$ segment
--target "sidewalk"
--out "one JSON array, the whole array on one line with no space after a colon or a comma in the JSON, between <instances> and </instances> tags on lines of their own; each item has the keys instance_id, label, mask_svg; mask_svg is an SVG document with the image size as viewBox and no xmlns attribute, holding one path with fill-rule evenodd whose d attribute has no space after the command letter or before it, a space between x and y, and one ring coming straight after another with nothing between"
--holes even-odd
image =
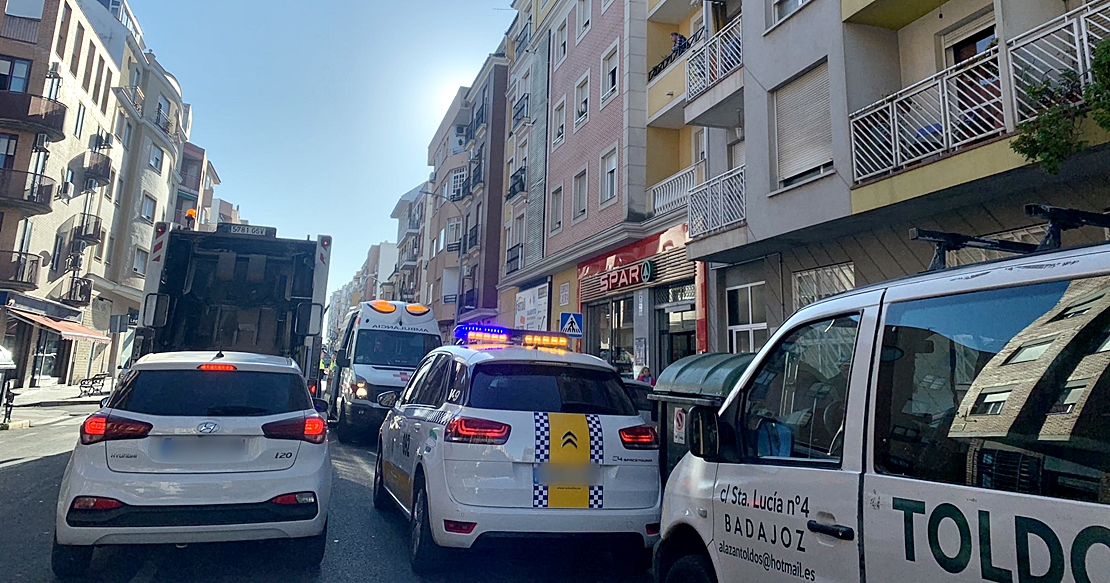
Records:
<instances>
[{"instance_id":1,"label":"sidewalk","mask_svg":"<svg viewBox=\"0 0 1110 583\"><path fill-rule=\"evenodd\" d=\"M75 416L69 412L53 408L24 408L13 410L12 418L9 424L8 428L13 430L18 429L25 429L42 426Z\"/></svg>"},{"instance_id":2,"label":"sidewalk","mask_svg":"<svg viewBox=\"0 0 1110 583\"><path fill-rule=\"evenodd\" d=\"M16 389L12 391L16 394L14 402L15 408L26 407L45 407L86 404L98 404L110 394L112 383L110 379L105 382L102 394L84 397L80 397L80 387L76 385L62 385L50 387L28 388Z\"/></svg>"}]
</instances>

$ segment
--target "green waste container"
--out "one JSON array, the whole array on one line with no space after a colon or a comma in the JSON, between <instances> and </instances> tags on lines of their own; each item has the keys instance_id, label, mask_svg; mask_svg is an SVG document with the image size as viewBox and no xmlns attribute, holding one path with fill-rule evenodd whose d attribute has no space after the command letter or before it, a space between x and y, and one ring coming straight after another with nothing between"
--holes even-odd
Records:
<instances>
[{"instance_id":1,"label":"green waste container","mask_svg":"<svg viewBox=\"0 0 1110 583\"><path fill-rule=\"evenodd\" d=\"M756 354L706 353L683 358L668 366L659 376L652 394L647 397L657 404L660 445L660 473L664 486L675 466L689 450L685 437L685 413L694 406L720 407Z\"/></svg>"}]
</instances>

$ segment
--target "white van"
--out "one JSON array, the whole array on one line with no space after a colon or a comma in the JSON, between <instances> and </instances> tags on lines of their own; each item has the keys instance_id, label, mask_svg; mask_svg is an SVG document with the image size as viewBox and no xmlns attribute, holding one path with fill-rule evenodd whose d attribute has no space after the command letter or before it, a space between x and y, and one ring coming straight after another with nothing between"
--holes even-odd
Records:
<instances>
[{"instance_id":1,"label":"white van","mask_svg":"<svg viewBox=\"0 0 1110 583\"><path fill-rule=\"evenodd\" d=\"M752 363L719 411L696 407L687 414L687 442L692 448L668 479L663 506L662 539L655 551L656 581L692 583L710 581L906 581L1087 582L1106 579L1110 569L1110 400L1110 334L1110 245L1103 244L932 272L859 289L807 306L789 318Z\"/></svg>"},{"instance_id":2,"label":"white van","mask_svg":"<svg viewBox=\"0 0 1110 583\"><path fill-rule=\"evenodd\" d=\"M432 311L424 305L393 301L376 300L361 303L349 312L337 355L329 397L334 404L334 414L337 418L337 434L341 442L349 442L358 437L376 437L388 410L378 405L376 399L381 392L401 391L424 356L442 344L437 322Z\"/></svg>"}]
</instances>

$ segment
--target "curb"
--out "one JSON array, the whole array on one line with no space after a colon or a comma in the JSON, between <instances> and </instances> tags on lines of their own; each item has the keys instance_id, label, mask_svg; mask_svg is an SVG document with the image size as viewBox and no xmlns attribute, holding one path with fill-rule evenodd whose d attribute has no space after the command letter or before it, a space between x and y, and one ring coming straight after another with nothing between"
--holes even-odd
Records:
<instances>
[{"instance_id":1,"label":"curb","mask_svg":"<svg viewBox=\"0 0 1110 583\"><path fill-rule=\"evenodd\" d=\"M59 400L47 401L43 401L22 405L18 404L13 406L16 408L39 407L54 407L72 405L98 405L104 397L101 397L94 400L84 399Z\"/></svg>"},{"instance_id":2,"label":"curb","mask_svg":"<svg viewBox=\"0 0 1110 583\"><path fill-rule=\"evenodd\" d=\"M30 420L22 420L20 421L12 421L6 424L0 423L0 430L5 430L26 429L30 428Z\"/></svg>"}]
</instances>

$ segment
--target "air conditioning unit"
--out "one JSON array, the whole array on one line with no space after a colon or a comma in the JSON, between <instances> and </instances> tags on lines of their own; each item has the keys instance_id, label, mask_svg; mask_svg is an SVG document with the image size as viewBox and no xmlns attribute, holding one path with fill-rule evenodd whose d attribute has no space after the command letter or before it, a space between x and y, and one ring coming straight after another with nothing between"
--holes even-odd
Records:
<instances>
[{"instance_id":1,"label":"air conditioning unit","mask_svg":"<svg viewBox=\"0 0 1110 583\"><path fill-rule=\"evenodd\" d=\"M49 70L47 76L49 78L59 78L60 76L61 65L60 62L51 62Z\"/></svg>"},{"instance_id":2,"label":"air conditioning unit","mask_svg":"<svg viewBox=\"0 0 1110 583\"><path fill-rule=\"evenodd\" d=\"M71 198L73 193L73 182L63 182L59 194L60 197Z\"/></svg>"},{"instance_id":3,"label":"air conditioning unit","mask_svg":"<svg viewBox=\"0 0 1110 583\"><path fill-rule=\"evenodd\" d=\"M474 149L476 150L470 150L469 153L469 160L472 161L480 160L481 154L480 150Z\"/></svg>"},{"instance_id":4,"label":"air conditioning unit","mask_svg":"<svg viewBox=\"0 0 1110 583\"><path fill-rule=\"evenodd\" d=\"M429 176L429 177L428 181L434 183L436 180L436 172L432 171Z\"/></svg>"},{"instance_id":5,"label":"air conditioning unit","mask_svg":"<svg viewBox=\"0 0 1110 583\"><path fill-rule=\"evenodd\" d=\"M105 131L99 135L98 148L101 149L111 149L113 145L113 135L110 133Z\"/></svg>"},{"instance_id":6,"label":"air conditioning unit","mask_svg":"<svg viewBox=\"0 0 1110 583\"><path fill-rule=\"evenodd\" d=\"M466 126L460 125L456 127L456 135L460 135L460 136L464 135L466 130Z\"/></svg>"},{"instance_id":7,"label":"air conditioning unit","mask_svg":"<svg viewBox=\"0 0 1110 583\"><path fill-rule=\"evenodd\" d=\"M96 179L90 178L86 178L84 182L84 190L86 192L95 190L99 186Z\"/></svg>"},{"instance_id":8,"label":"air conditioning unit","mask_svg":"<svg viewBox=\"0 0 1110 583\"><path fill-rule=\"evenodd\" d=\"M83 266L83 254L77 253L71 253L66 260L66 271L80 271Z\"/></svg>"},{"instance_id":9,"label":"air conditioning unit","mask_svg":"<svg viewBox=\"0 0 1110 583\"><path fill-rule=\"evenodd\" d=\"M48 135L44 133L38 133L36 137L34 145L34 151L46 151L49 143Z\"/></svg>"}]
</instances>

